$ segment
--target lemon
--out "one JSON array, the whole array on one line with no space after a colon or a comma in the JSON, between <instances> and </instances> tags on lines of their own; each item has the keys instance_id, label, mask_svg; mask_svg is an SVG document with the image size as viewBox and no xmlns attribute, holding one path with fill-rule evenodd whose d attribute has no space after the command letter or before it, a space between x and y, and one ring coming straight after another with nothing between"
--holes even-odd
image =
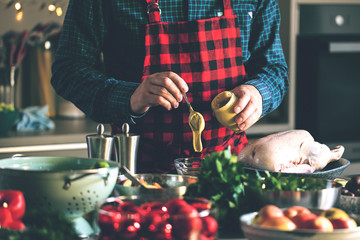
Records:
<instances>
[{"instance_id":1,"label":"lemon","mask_svg":"<svg viewBox=\"0 0 360 240\"><path fill-rule=\"evenodd\" d=\"M104 160L102 160L95 162L91 167L91 169L104 168L109 168L110 166L108 162Z\"/></svg>"},{"instance_id":2,"label":"lemon","mask_svg":"<svg viewBox=\"0 0 360 240\"><path fill-rule=\"evenodd\" d=\"M13 105L4 103L5 102L0 102L0 112L13 111L15 110Z\"/></svg>"},{"instance_id":3,"label":"lemon","mask_svg":"<svg viewBox=\"0 0 360 240\"><path fill-rule=\"evenodd\" d=\"M237 155L232 155L230 159L231 164L232 163L236 163L238 160L238 159Z\"/></svg>"}]
</instances>

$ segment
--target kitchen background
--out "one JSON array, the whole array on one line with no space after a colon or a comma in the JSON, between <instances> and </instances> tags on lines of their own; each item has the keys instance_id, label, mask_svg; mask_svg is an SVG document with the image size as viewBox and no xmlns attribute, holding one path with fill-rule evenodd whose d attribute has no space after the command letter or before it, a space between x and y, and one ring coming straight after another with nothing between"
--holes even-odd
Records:
<instances>
[{"instance_id":1,"label":"kitchen background","mask_svg":"<svg viewBox=\"0 0 360 240\"><path fill-rule=\"evenodd\" d=\"M247 132L251 139L275 132L296 128L304 128L310 131L317 141L333 146L340 144L346 148L344 157L352 161L351 167L346 170L346 174L360 173L360 94L355 93L360 87L360 0L279 0L282 19L280 32L286 59L289 67L290 89L280 108L260 121ZM33 132L11 132L0 135L0 159L19 153L29 155L46 155L87 156L85 136L96 132L96 124L88 119L70 103L57 96L50 85L51 70L50 69L57 39L64 17L68 0L49 1L45 0L30 0L24 1L0 0L0 36L23 33L26 29L33 40L28 45L26 53L16 72L16 106L20 109L32 106L48 106L48 116L55 122L55 128L47 131ZM0 102L1 98L1 87L10 74L8 69L0 66ZM335 53L329 53L327 49L330 45L335 47ZM18 10L14 8L17 2L23 4ZM51 3L55 3L54 10L48 8Z\"/></svg>"}]
</instances>

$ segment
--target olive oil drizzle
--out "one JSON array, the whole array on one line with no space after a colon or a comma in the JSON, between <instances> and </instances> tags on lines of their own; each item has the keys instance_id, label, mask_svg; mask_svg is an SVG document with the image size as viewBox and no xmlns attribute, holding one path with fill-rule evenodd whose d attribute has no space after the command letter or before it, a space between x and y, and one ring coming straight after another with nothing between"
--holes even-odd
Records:
<instances>
[{"instance_id":1,"label":"olive oil drizzle","mask_svg":"<svg viewBox=\"0 0 360 240\"><path fill-rule=\"evenodd\" d=\"M201 140L201 134L205 127L205 122L203 116L198 112L194 111L192 107L185 94L183 94L185 100L188 106L190 111L189 120L189 125L192 131L193 135L193 147L195 152L200 152L204 149L203 148Z\"/></svg>"}]
</instances>

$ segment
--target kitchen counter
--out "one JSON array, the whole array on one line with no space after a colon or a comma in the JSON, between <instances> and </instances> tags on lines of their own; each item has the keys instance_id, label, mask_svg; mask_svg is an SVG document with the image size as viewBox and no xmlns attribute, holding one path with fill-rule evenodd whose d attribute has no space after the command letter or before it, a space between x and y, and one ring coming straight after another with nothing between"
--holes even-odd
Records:
<instances>
[{"instance_id":1,"label":"kitchen counter","mask_svg":"<svg viewBox=\"0 0 360 240\"><path fill-rule=\"evenodd\" d=\"M51 156L87 157L86 135L92 134L96 134L96 128L98 123L87 118L72 119L66 118L51 119L55 122L55 128L47 131L27 131L25 132L11 131L5 134L0 134L0 158L8 158L16 154L44 156L46 155ZM110 132L110 126L105 125L105 131L106 133Z\"/></svg>"},{"instance_id":2,"label":"kitchen counter","mask_svg":"<svg viewBox=\"0 0 360 240\"><path fill-rule=\"evenodd\" d=\"M11 131L5 134L0 134L0 159L5 158L9 158L16 154L22 154L28 156L55 156L78 157L87 157L86 135L95 134L98 123L87 118L79 118L75 119L65 118L56 118L51 120L53 120L55 124L55 128L47 131L31 131L23 132ZM360 159L349 159L351 162L350 166L343 173L344 176L357 174L360 170ZM248 137L250 142L262 136L252 135ZM110 126L105 124L105 132L110 135Z\"/></svg>"}]
</instances>

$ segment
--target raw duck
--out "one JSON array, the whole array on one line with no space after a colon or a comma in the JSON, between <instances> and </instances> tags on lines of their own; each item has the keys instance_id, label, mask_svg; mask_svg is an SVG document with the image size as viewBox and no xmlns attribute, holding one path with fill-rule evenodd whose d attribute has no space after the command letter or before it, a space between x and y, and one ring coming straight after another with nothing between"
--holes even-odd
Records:
<instances>
[{"instance_id":1,"label":"raw duck","mask_svg":"<svg viewBox=\"0 0 360 240\"><path fill-rule=\"evenodd\" d=\"M272 134L256 140L248 145L239 153L238 158L239 161L243 161L247 167L278 172L297 173L311 173L315 171L323 169L329 162L337 160L341 158L344 152L344 147L340 145L331 150L328 146L315 141L311 134L305 130L289 130Z\"/></svg>"}]
</instances>

